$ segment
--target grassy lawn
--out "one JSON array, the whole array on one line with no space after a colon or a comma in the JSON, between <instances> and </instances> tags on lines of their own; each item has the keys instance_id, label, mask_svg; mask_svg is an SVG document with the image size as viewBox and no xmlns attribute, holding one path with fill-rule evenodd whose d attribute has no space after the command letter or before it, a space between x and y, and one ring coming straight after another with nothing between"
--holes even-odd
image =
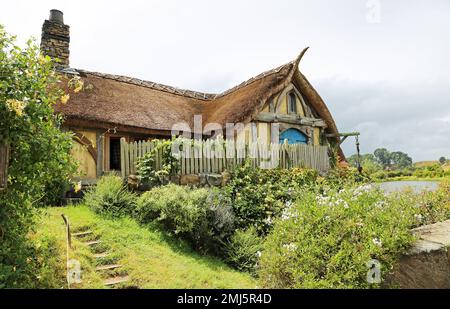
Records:
<instances>
[{"instance_id":1,"label":"grassy lawn","mask_svg":"<svg viewBox=\"0 0 450 309\"><path fill-rule=\"evenodd\" d=\"M184 242L170 236L154 227L145 227L128 218L109 220L94 214L87 206L72 206L60 208L46 208L40 216L37 231L32 237L36 244L52 241L56 247L56 252L48 263L49 267L46 271L46 277L51 272L55 287L65 287L65 263L66 255L65 228L61 214L68 216L73 231L91 230L103 242L92 250L79 239L74 239L70 257L80 261L82 270L82 283L76 287L83 288L102 288L105 274L101 275L95 271L96 264L98 260L94 257L94 253L107 250L110 254L103 263L117 263L123 265L120 271L116 270L109 275L127 273L131 279L125 286L144 288L256 288L256 282L250 275L233 270L217 258L198 255Z\"/></svg>"}]
</instances>

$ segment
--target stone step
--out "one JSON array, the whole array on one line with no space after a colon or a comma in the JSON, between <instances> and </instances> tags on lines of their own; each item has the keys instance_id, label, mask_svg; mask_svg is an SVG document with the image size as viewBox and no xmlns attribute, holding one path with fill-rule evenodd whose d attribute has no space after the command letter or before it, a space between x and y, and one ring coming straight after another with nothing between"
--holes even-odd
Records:
<instances>
[{"instance_id":1,"label":"stone step","mask_svg":"<svg viewBox=\"0 0 450 309\"><path fill-rule=\"evenodd\" d=\"M103 241L99 240L94 240L92 241L84 242L86 245L91 246L99 244Z\"/></svg>"},{"instance_id":2,"label":"stone step","mask_svg":"<svg viewBox=\"0 0 450 309\"><path fill-rule=\"evenodd\" d=\"M109 265L105 265L97 266L96 269L97 271L106 270L111 270L116 269L122 267L122 265L120 264L111 264Z\"/></svg>"},{"instance_id":3,"label":"stone step","mask_svg":"<svg viewBox=\"0 0 450 309\"><path fill-rule=\"evenodd\" d=\"M82 237L93 234L93 232L89 230L88 231L73 233L72 236L77 237Z\"/></svg>"},{"instance_id":4,"label":"stone step","mask_svg":"<svg viewBox=\"0 0 450 309\"><path fill-rule=\"evenodd\" d=\"M102 252L104 253L100 253L94 254L94 258L101 259L99 258L104 258L110 255L109 254L108 252Z\"/></svg>"},{"instance_id":5,"label":"stone step","mask_svg":"<svg viewBox=\"0 0 450 309\"><path fill-rule=\"evenodd\" d=\"M126 282L130 280L129 276L127 275L125 276L120 276L109 278L104 281L104 283L106 286L110 286Z\"/></svg>"}]
</instances>

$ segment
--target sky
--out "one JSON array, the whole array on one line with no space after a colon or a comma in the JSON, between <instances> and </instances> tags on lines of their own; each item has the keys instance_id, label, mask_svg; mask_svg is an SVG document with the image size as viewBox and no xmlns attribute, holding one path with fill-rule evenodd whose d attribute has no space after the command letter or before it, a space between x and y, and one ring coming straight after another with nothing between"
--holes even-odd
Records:
<instances>
[{"instance_id":1,"label":"sky","mask_svg":"<svg viewBox=\"0 0 450 309\"><path fill-rule=\"evenodd\" d=\"M72 67L100 72L125 75L188 89L209 92L221 92L257 74L293 60L305 46L310 46L299 67L325 101L333 116L340 132L360 132L361 152L367 153L381 147L408 153L414 161L436 160L441 156L450 157L450 0L423 1L419 0L232 0L222 1L192 0L114 1L16 0L3 2L0 11L0 23L23 44L31 35L40 40L42 22L48 17L50 8L64 11L64 22L71 26L70 63ZM342 145L347 156L356 152L354 140L349 138Z\"/></svg>"}]
</instances>

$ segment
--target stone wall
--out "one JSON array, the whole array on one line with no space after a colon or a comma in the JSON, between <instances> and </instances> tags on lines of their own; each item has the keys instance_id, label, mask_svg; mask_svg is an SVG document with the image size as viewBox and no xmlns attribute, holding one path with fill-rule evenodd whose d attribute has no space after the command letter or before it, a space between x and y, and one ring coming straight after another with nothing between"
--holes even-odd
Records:
<instances>
[{"instance_id":1,"label":"stone wall","mask_svg":"<svg viewBox=\"0 0 450 309\"><path fill-rule=\"evenodd\" d=\"M40 47L42 52L52 58L57 58L61 61L58 65L65 67L69 67L69 51L70 35L69 26L62 23L53 21L45 20L42 29L42 34Z\"/></svg>"},{"instance_id":2,"label":"stone wall","mask_svg":"<svg viewBox=\"0 0 450 309\"><path fill-rule=\"evenodd\" d=\"M450 252L448 247L450 246L450 220L446 221L421 227L413 230L412 232L417 235L418 239L407 255L401 257L400 262L391 275L386 280L386 286L390 285L401 288L411 288L415 289L422 288L430 289L443 288L450 289Z\"/></svg>"},{"instance_id":3,"label":"stone wall","mask_svg":"<svg viewBox=\"0 0 450 309\"><path fill-rule=\"evenodd\" d=\"M176 175L171 176L163 182L168 183L173 183L179 185L183 185L193 187L218 187L225 186L231 178L229 171L225 171L220 174L198 174ZM127 180L128 186L131 190L146 191L151 188L143 184L139 183L139 178L135 175L130 175Z\"/></svg>"}]
</instances>

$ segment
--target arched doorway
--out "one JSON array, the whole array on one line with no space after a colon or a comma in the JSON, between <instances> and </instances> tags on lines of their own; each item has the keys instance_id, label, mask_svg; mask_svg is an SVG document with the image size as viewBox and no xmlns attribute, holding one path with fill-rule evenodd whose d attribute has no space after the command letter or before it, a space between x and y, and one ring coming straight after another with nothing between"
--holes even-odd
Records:
<instances>
[{"instance_id":1,"label":"arched doorway","mask_svg":"<svg viewBox=\"0 0 450 309\"><path fill-rule=\"evenodd\" d=\"M280 135L279 142L283 144L287 138L288 144L307 144L307 140L308 140L306 135L300 131L296 129L291 128L282 132Z\"/></svg>"}]
</instances>

